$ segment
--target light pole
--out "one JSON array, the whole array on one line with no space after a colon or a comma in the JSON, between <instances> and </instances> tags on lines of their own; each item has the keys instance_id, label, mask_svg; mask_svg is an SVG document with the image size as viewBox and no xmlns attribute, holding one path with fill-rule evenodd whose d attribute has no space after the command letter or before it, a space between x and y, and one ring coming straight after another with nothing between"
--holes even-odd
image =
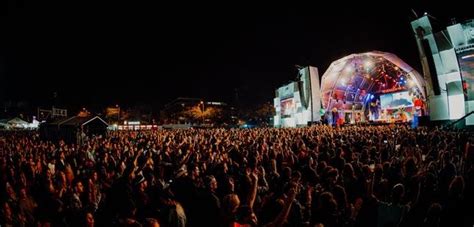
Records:
<instances>
[{"instance_id":1,"label":"light pole","mask_svg":"<svg viewBox=\"0 0 474 227\"><path fill-rule=\"evenodd\" d=\"M117 124L119 124L120 120L120 107L117 103L116 106L116 108L118 108L117 120Z\"/></svg>"}]
</instances>

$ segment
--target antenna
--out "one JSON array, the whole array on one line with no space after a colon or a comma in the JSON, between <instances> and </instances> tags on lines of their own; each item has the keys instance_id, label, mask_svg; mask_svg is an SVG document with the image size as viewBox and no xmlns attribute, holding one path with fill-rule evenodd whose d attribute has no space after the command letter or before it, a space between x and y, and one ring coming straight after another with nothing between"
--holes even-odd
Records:
<instances>
[{"instance_id":1,"label":"antenna","mask_svg":"<svg viewBox=\"0 0 474 227\"><path fill-rule=\"evenodd\" d=\"M411 9L411 11L415 17L415 18L419 18L418 15L414 9Z\"/></svg>"},{"instance_id":2,"label":"antenna","mask_svg":"<svg viewBox=\"0 0 474 227\"><path fill-rule=\"evenodd\" d=\"M431 15L426 12L425 11L425 15L429 17L429 18L434 20L438 22L440 21L435 17Z\"/></svg>"}]
</instances>

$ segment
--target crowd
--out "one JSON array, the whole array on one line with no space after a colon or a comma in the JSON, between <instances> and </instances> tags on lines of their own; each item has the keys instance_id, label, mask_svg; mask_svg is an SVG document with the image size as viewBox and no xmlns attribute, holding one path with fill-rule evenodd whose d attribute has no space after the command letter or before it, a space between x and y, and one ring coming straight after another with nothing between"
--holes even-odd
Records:
<instances>
[{"instance_id":1,"label":"crowd","mask_svg":"<svg viewBox=\"0 0 474 227\"><path fill-rule=\"evenodd\" d=\"M403 125L333 127L320 125L305 128L289 129L202 129L111 132L107 135L87 138L82 145L42 141L35 132L0 132L0 212L0 226L326 226L359 226L363 227L408 226L474 226L474 140L472 132L421 127L413 129Z\"/></svg>"}]
</instances>

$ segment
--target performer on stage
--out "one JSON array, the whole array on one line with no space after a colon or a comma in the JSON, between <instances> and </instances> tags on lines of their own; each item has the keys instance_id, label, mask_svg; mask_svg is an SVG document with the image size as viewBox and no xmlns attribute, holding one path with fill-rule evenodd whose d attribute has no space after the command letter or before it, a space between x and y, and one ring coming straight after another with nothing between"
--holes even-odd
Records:
<instances>
[{"instance_id":1,"label":"performer on stage","mask_svg":"<svg viewBox=\"0 0 474 227\"><path fill-rule=\"evenodd\" d=\"M377 100L373 100L370 104L369 109L371 115L370 116L370 120L375 121L379 119L379 115L380 105L378 98Z\"/></svg>"},{"instance_id":2,"label":"performer on stage","mask_svg":"<svg viewBox=\"0 0 474 227\"><path fill-rule=\"evenodd\" d=\"M381 120L385 122L388 122L389 118L388 120L387 110L385 109L384 108L381 112L380 119Z\"/></svg>"},{"instance_id":3,"label":"performer on stage","mask_svg":"<svg viewBox=\"0 0 474 227\"><path fill-rule=\"evenodd\" d=\"M338 111L336 107L335 106L332 110L332 125L336 126L335 125L337 124L338 116Z\"/></svg>"},{"instance_id":4,"label":"performer on stage","mask_svg":"<svg viewBox=\"0 0 474 227\"><path fill-rule=\"evenodd\" d=\"M424 114L423 113L423 101L417 96L415 96L413 100L414 105L416 113L418 113L420 115Z\"/></svg>"},{"instance_id":5,"label":"performer on stage","mask_svg":"<svg viewBox=\"0 0 474 227\"><path fill-rule=\"evenodd\" d=\"M413 100L414 106L412 113L413 111L413 118L411 127L413 128L417 128L418 126L418 117L421 116L422 116L423 112L422 106L423 108L423 103L421 99L418 96L414 96Z\"/></svg>"}]
</instances>

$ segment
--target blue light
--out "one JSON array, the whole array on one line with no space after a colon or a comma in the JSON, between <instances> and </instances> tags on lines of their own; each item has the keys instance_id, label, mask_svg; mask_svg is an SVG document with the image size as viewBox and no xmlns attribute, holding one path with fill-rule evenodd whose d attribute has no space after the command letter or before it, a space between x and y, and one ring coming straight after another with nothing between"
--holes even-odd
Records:
<instances>
[{"instance_id":1,"label":"blue light","mask_svg":"<svg viewBox=\"0 0 474 227\"><path fill-rule=\"evenodd\" d=\"M366 101L367 102L371 100L372 98L373 100L374 95L369 93L370 94L367 94L365 99Z\"/></svg>"}]
</instances>

